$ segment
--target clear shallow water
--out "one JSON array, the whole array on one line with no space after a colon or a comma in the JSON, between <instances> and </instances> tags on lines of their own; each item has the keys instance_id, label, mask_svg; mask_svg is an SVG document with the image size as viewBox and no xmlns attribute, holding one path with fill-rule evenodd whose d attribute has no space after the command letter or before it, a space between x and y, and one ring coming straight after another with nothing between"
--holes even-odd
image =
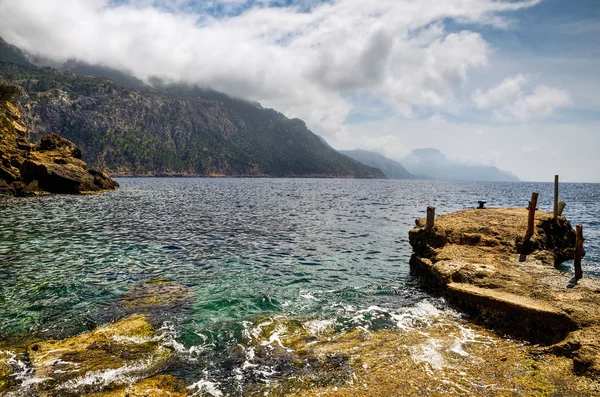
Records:
<instances>
[{"instance_id":1,"label":"clear shallow water","mask_svg":"<svg viewBox=\"0 0 600 397\"><path fill-rule=\"evenodd\" d=\"M25 335L37 338L57 338L69 336L120 316L114 305L130 287L144 280L164 279L179 282L194 292L193 307L169 320L167 329L186 351L203 345L205 363L209 363L214 371L204 377L215 380L231 375L231 364L227 364L228 348L238 343L260 315L302 316L332 323L339 329L395 327L395 318L425 299L433 305L443 309L443 302L432 299L412 285L408 263L411 252L407 237L415 218L424 216L426 205L435 205L439 214L475 206L477 199L486 199L489 206L526 206L532 191L540 192L539 209L551 210L553 184L532 183L481 183L424 181L261 179L120 179L121 188L114 193L86 197L54 196L30 199L0 199L0 279L0 340ZM600 275L600 184L561 184L561 199L568 203L564 214L574 223L583 223L587 252L583 271ZM195 369L178 374L195 380L205 370L196 365Z\"/></svg>"}]
</instances>

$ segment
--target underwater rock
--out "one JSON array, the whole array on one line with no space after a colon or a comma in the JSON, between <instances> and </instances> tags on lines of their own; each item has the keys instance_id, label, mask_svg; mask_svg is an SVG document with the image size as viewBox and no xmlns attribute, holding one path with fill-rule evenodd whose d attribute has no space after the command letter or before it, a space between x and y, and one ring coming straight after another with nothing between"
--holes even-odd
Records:
<instances>
[{"instance_id":1,"label":"underwater rock","mask_svg":"<svg viewBox=\"0 0 600 397\"><path fill-rule=\"evenodd\" d=\"M190 306L192 302L192 291L179 283L160 280L143 281L135 285L129 289L124 298L120 302L127 313L148 313L171 312L175 310L183 309Z\"/></svg>"},{"instance_id":2,"label":"underwater rock","mask_svg":"<svg viewBox=\"0 0 600 397\"><path fill-rule=\"evenodd\" d=\"M12 98L18 93L18 89L0 83L0 92L12 92L12 95L4 96L0 102L0 195L30 196L46 193L81 194L114 190L118 187L118 183L112 180L104 172L96 170L88 170L85 162L81 160L82 152L77 146L68 140L52 133L42 137L40 145L32 145L27 138L27 128L21 120L21 113Z\"/></svg>"},{"instance_id":3,"label":"underwater rock","mask_svg":"<svg viewBox=\"0 0 600 397\"><path fill-rule=\"evenodd\" d=\"M44 380L37 384L37 389L40 394L47 397L78 396L87 393L110 390L155 374L169 362L172 352L161 345L155 331L144 315L136 314L111 324L102 326L91 332L82 334L60 341L51 340L32 344L28 347L29 358L34 369L36 377Z\"/></svg>"},{"instance_id":4,"label":"underwater rock","mask_svg":"<svg viewBox=\"0 0 600 397\"><path fill-rule=\"evenodd\" d=\"M409 234L409 239L414 251L410 261L411 271L419 277L423 285L432 290L443 293L455 304L472 315L478 322L526 340L548 346L572 338L575 330L585 330L586 338L579 338L577 343L568 344L571 349L554 349L575 358L574 364L578 372L600 377L600 350L596 341L600 340L600 330L593 331L600 322L600 280L589 275L577 282L567 273L556 270L555 266L574 257L575 233L569 221L561 216L555 221L551 213L536 211L534 234L528 242L524 238L527 229L528 209L515 209L493 208L482 210L466 210L436 217L434 228L427 228L421 219Z\"/></svg>"}]
</instances>

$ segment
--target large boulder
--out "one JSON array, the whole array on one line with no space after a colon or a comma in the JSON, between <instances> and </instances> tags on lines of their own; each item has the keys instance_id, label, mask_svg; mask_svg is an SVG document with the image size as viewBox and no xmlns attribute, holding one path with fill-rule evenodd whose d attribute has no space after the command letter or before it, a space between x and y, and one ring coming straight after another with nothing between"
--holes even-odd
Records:
<instances>
[{"instance_id":1,"label":"large boulder","mask_svg":"<svg viewBox=\"0 0 600 397\"><path fill-rule=\"evenodd\" d=\"M40 144L38 145L37 150L41 152L49 151L53 151L61 153L65 157L72 157L76 159L82 159L82 151L75 144L68 140L54 133L50 133L42 137Z\"/></svg>"},{"instance_id":2,"label":"large boulder","mask_svg":"<svg viewBox=\"0 0 600 397\"><path fill-rule=\"evenodd\" d=\"M104 172L97 170L88 170L82 158L82 151L72 142L56 134L52 133L42 137L40 145L32 145L27 138L27 129L21 120L21 115L18 108L11 100L17 90L6 88L7 86L0 84L0 92L6 92L6 99L0 100L0 195L30 196L45 193L53 193L72 194L93 193L114 190L118 187L118 183L114 181Z\"/></svg>"}]
</instances>

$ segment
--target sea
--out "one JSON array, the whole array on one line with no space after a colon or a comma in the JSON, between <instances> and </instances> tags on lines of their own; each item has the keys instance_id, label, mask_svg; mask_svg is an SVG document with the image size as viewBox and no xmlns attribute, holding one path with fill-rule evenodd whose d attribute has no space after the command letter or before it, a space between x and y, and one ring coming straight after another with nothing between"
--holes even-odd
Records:
<instances>
[{"instance_id":1,"label":"sea","mask_svg":"<svg viewBox=\"0 0 600 397\"><path fill-rule=\"evenodd\" d=\"M51 195L34 198L0 198L0 341L23 340L62 339L120 318L116 303L134 286L150 280L163 280L180 284L191 292L192 301L187 309L162 316L164 341L181 355L180 362L164 370L192 384L194 393L210 396L247 395L253 387L265 387L293 374L293 369L282 370L281 357L271 362L263 357L259 361L248 341L266 323L294 321L317 338L327 329L335 333L415 330L431 324L432 318L441 316L460 327L468 323L440 297L424 292L410 273L408 232L430 204L436 207L436 215L474 207L483 199L488 207L527 207L532 192L539 192L538 208L552 210L553 183L317 179L120 178L120 189L111 193L86 196ZM600 184L561 183L559 198L567 203L564 214L574 224L583 224L586 253L583 263L584 273L600 276ZM424 359L430 371L440 367L440 354L422 349L414 353L413 362ZM24 395L35 381L32 369L14 375L23 379L23 389L15 395ZM275 330L256 345L283 345ZM572 264L565 263L560 271L572 272ZM273 389L261 389L262 395L274 394ZM471 333L463 342L476 340Z\"/></svg>"}]
</instances>

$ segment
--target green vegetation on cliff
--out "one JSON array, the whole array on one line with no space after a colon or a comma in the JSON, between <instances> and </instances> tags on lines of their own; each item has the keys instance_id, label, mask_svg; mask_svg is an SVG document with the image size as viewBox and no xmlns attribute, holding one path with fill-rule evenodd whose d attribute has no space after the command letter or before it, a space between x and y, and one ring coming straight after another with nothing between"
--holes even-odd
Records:
<instances>
[{"instance_id":1,"label":"green vegetation on cliff","mask_svg":"<svg viewBox=\"0 0 600 397\"><path fill-rule=\"evenodd\" d=\"M384 177L380 170L366 166L335 151L309 130L302 120L288 118L274 110L208 90L186 86L143 86L133 79L124 87L106 79L76 74L22 62L14 48L0 42L0 78L21 87L25 94L23 114L30 129L30 138L35 142L45 133L54 132L72 141L82 149L85 160L92 166L101 168L118 175L172 175L309 176L380 178ZM101 75L102 68L77 69Z\"/></svg>"}]
</instances>

